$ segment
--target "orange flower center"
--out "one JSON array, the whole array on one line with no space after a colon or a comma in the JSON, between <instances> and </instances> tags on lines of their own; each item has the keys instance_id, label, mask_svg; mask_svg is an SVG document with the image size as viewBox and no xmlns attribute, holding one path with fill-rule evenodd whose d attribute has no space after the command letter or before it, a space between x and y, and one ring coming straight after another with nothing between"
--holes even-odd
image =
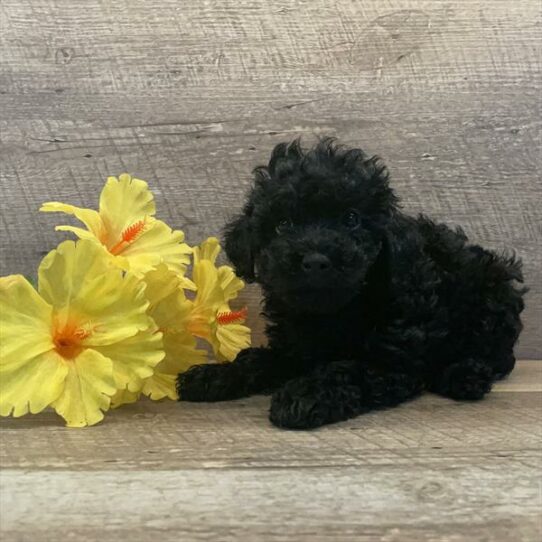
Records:
<instances>
[{"instance_id":1,"label":"orange flower center","mask_svg":"<svg viewBox=\"0 0 542 542\"><path fill-rule=\"evenodd\" d=\"M91 331L88 329L84 329L72 321L68 321L63 325L59 325L56 322L53 326L53 341L55 345L55 349L60 355L66 359L72 359L78 356L83 351L84 347L82 343L85 339L91 335Z\"/></svg>"},{"instance_id":2,"label":"orange flower center","mask_svg":"<svg viewBox=\"0 0 542 542\"><path fill-rule=\"evenodd\" d=\"M247 317L248 312L248 308L244 306L244 308L237 311L228 311L219 313L216 318L217 322L221 325L225 325L235 323L241 323L245 321Z\"/></svg>"},{"instance_id":3,"label":"orange flower center","mask_svg":"<svg viewBox=\"0 0 542 542\"><path fill-rule=\"evenodd\" d=\"M122 252L125 248L136 240L145 230L147 226L145 218L134 223L124 230L121 234L121 240L109 249L109 252L114 255L117 255Z\"/></svg>"}]
</instances>

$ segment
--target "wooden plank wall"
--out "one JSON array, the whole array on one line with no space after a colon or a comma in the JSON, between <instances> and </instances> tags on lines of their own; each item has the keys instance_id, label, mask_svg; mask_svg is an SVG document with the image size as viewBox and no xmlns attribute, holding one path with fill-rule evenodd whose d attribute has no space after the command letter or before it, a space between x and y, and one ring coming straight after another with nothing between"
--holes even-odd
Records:
<instances>
[{"instance_id":1,"label":"wooden plank wall","mask_svg":"<svg viewBox=\"0 0 542 542\"><path fill-rule=\"evenodd\" d=\"M329 134L383 156L389 165L405 209L463 225L473 239L495 248L514 248L523 258L530 291L525 318L526 328L517 352L522 357L536 357L542 353L542 264L540 210L540 2L536 0L118 0L2 0L1 13L1 178L0 273L33 273L42 255L61 238L52 230L59 217L38 215L39 203L53 199L92 207L106 175L128 171L148 180L156 194L160 217L184 231L192 244L216 232L238 208L250 182L252 167L265 161L273 144L301 135L309 144L317 134ZM257 289L247 291L257 343L261 340Z\"/></svg>"}]
</instances>

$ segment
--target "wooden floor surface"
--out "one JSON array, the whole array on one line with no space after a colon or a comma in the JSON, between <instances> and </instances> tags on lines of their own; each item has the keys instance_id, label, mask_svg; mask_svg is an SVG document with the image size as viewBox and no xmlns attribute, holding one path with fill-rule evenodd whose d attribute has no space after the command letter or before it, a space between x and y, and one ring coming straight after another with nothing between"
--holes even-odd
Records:
<instances>
[{"instance_id":1,"label":"wooden floor surface","mask_svg":"<svg viewBox=\"0 0 542 542\"><path fill-rule=\"evenodd\" d=\"M281 431L271 426L266 417L268 398L260 397L220 404L186 404L141 402L109 413L101 425L83 430L65 429L54 413L1 420L1 541L118 541L262 540L451 541L536 541L542 534L541 460L542 428L542 362L521 362L511 377L498 385L484 402L461 403L430 395L395 409L373 413L343 423L308 432Z\"/></svg>"}]
</instances>

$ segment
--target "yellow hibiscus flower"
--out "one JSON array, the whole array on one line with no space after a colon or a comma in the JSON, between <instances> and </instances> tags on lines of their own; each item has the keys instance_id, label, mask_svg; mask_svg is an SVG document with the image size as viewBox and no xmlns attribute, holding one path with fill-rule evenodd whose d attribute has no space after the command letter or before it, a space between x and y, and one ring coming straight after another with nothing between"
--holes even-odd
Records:
<instances>
[{"instance_id":1,"label":"yellow hibiscus flower","mask_svg":"<svg viewBox=\"0 0 542 542\"><path fill-rule=\"evenodd\" d=\"M188 330L188 323L192 309L193 303L186 298L183 289L187 279L179 276L167 268L166 264L161 264L144 276L146 287L145 293L149 303L148 313L153 319L162 334L165 357L154 369L153 375L141 381L138 390L124 390L116 395L113 400L113 406L118 406L136 401L141 393L148 396L153 400L157 400L167 397L173 400L177 400L176 385L176 378L179 373L187 370L192 365L205 363L207 356L207 351L197 348L197 340Z\"/></svg>"},{"instance_id":2,"label":"yellow hibiscus flower","mask_svg":"<svg viewBox=\"0 0 542 542\"><path fill-rule=\"evenodd\" d=\"M43 204L40 210L44 212L61 212L75 216L85 225L87 229L65 225L57 226L55 230L72 232L82 239L89 239L104 246L117 266L125 270L129 270L140 277L162 261L177 273L183 274L189 261L190 247L184 243L184 235L182 231L173 231L163 222L152 217L156 211L153 196L144 180L133 178L127 174L123 174L118 178L109 176L101 193L99 203L99 211L56 202L50 202Z\"/></svg>"},{"instance_id":3,"label":"yellow hibiscus flower","mask_svg":"<svg viewBox=\"0 0 542 542\"><path fill-rule=\"evenodd\" d=\"M193 335L203 338L211 344L215 355L219 361L232 361L240 350L250 346L250 329L244 325L247 314L246 308L236 311L230 310L229 301L237 297L239 290L244 287L244 282L238 278L230 267L225 265L217 268L215 263L220 251L220 246L216 238L211 237L194 250L193 280L197 288L197 292L188 324L188 329Z\"/></svg>"},{"instance_id":4,"label":"yellow hibiscus flower","mask_svg":"<svg viewBox=\"0 0 542 542\"><path fill-rule=\"evenodd\" d=\"M21 416L29 412L36 413L51 405L66 421L68 426L79 427L95 424L103 419L103 412L109 408L111 397L120 389L133 390L140 380L152 375L153 367L164 358L161 333L146 312L148 304L144 291L146 285L130 274L125 274L110 263L103 250L93 240L65 241L46 256L40 265L38 276L38 291L21 275L0 278L0 415Z\"/></svg>"},{"instance_id":5,"label":"yellow hibiscus flower","mask_svg":"<svg viewBox=\"0 0 542 542\"><path fill-rule=\"evenodd\" d=\"M219 285L223 292L224 301L228 302L236 298L239 292L245 285L243 281L236 275L231 267L226 265L223 265L217 268L217 274ZM216 267L216 261L220 253L221 249L219 241L216 237L210 237L199 245L193 248L193 258L194 266L198 265L200 261L204 260L208 261Z\"/></svg>"}]
</instances>

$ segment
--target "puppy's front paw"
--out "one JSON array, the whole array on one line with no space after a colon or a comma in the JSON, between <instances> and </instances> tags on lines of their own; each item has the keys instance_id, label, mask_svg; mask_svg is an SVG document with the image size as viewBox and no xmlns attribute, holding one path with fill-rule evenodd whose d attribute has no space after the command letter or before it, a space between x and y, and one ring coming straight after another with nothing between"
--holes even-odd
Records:
<instances>
[{"instance_id":1,"label":"puppy's front paw","mask_svg":"<svg viewBox=\"0 0 542 542\"><path fill-rule=\"evenodd\" d=\"M275 392L272 396L269 417L271 422L278 427L292 429L308 429L315 428L330 422L330 414L328 410L326 402L321 400L315 390L313 390L307 381L303 379L288 382L284 387Z\"/></svg>"},{"instance_id":2,"label":"puppy's front paw","mask_svg":"<svg viewBox=\"0 0 542 542\"><path fill-rule=\"evenodd\" d=\"M235 398L235 380L230 373L232 368L230 364L211 364L207 365L198 365L191 368L187 371L178 375L177 382L177 390L180 401L203 402L209 402L220 401Z\"/></svg>"},{"instance_id":3,"label":"puppy's front paw","mask_svg":"<svg viewBox=\"0 0 542 542\"><path fill-rule=\"evenodd\" d=\"M359 414L363 411L360 391L358 387L347 384L342 384L338 386L330 386L326 381L322 381L317 378L303 377L289 382L273 394L271 402L269 417L271 422L278 427L293 429L312 429L327 424L345 420Z\"/></svg>"}]
</instances>

